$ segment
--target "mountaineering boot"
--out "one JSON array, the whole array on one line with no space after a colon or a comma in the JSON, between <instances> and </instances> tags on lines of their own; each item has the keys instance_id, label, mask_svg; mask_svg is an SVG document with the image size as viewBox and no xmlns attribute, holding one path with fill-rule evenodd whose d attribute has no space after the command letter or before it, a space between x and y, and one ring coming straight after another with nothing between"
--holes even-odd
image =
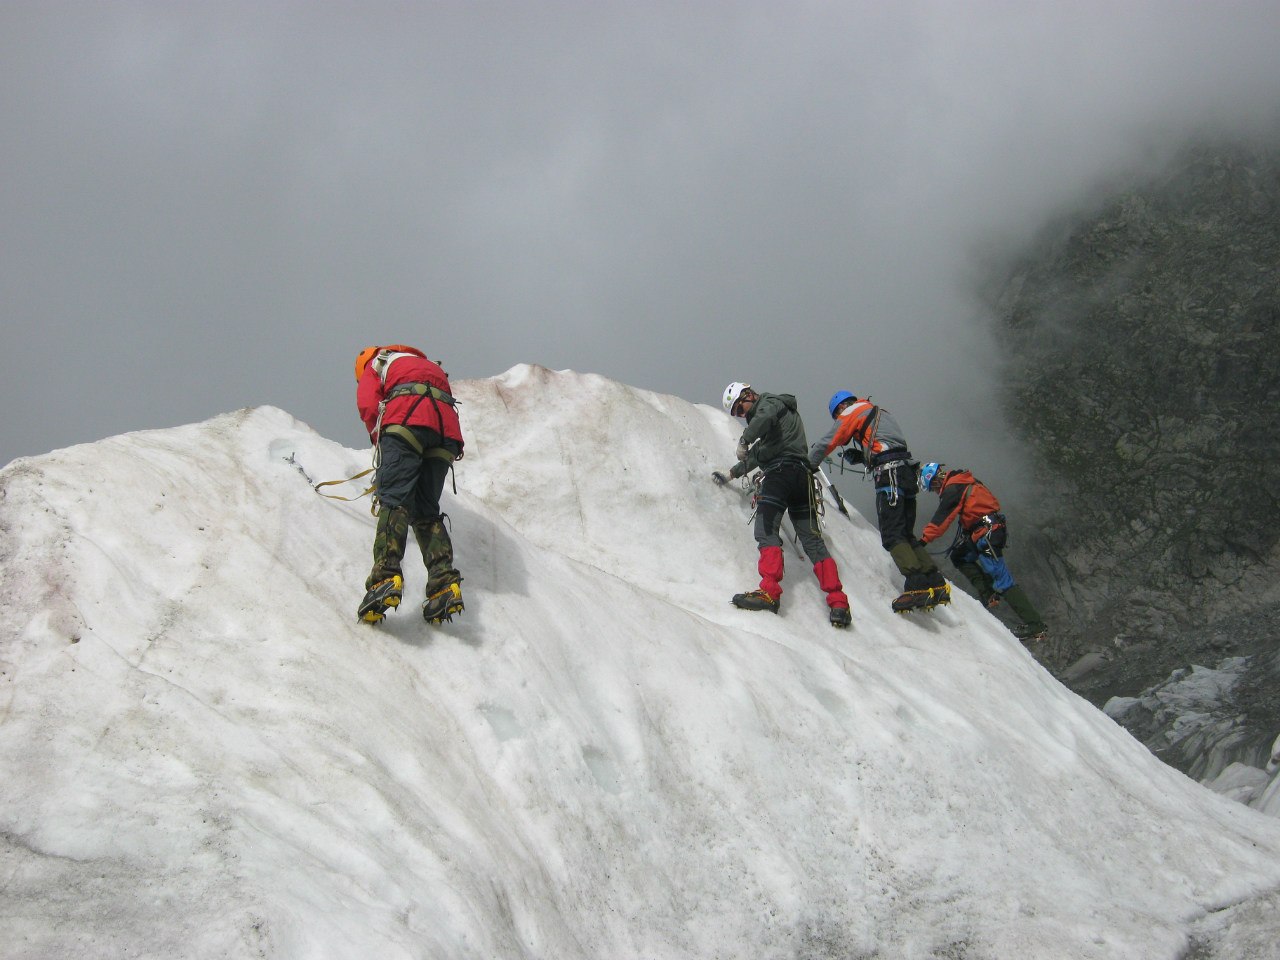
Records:
<instances>
[{"instance_id":1,"label":"mountaineering boot","mask_svg":"<svg viewBox=\"0 0 1280 960\"><path fill-rule=\"evenodd\" d=\"M452 622L452 616L463 611L464 607L459 582L454 581L444 585L439 589L427 596L422 605L423 618L428 622L439 623L446 621Z\"/></svg>"},{"instance_id":2,"label":"mountaineering boot","mask_svg":"<svg viewBox=\"0 0 1280 960\"><path fill-rule=\"evenodd\" d=\"M932 611L936 606L949 604L951 599L950 586L941 572L936 569L929 573L911 575L907 577L904 592L892 602L891 607L894 613L925 612Z\"/></svg>"},{"instance_id":3,"label":"mountaineering boot","mask_svg":"<svg viewBox=\"0 0 1280 960\"><path fill-rule=\"evenodd\" d=\"M927 582L929 595L929 600L924 609L929 610L939 605L948 605L951 599L950 586L940 571L935 570L933 573L929 574Z\"/></svg>"},{"instance_id":4,"label":"mountaineering boot","mask_svg":"<svg viewBox=\"0 0 1280 960\"><path fill-rule=\"evenodd\" d=\"M762 589L749 592L737 594L733 597L731 602L739 608L747 610L768 610L777 614L780 606L780 600L772 597Z\"/></svg>"},{"instance_id":5,"label":"mountaineering boot","mask_svg":"<svg viewBox=\"0 0 1280 960\"><path fill-rule=\"evenodd\" d=\"M1041 625L1039 629L1035 629L1026 625L1022 625L1012 630L1016 638L1025 645L1043 642L1048 639L1048 630Z\"/></svg>"},{"instance_id":6,"label":"mountaineering boot","mask_svg":"<svg viewBox=\"0 0 1280 960\"><path fill-rule=\"evenodd\" d=\"M376 583L369 588L358 610L358 620L374 624L383 620L387 610L398 606L402 598L403 582L401 576L393 576Z\"/></svg>"},{"instance_id":7,"label":"mountaineering boot","mask_svg":"<svg viewBox=\"0 0 1280 960\"><path fill-rule=\"evenodd\" d=\"M832 626L839 628L846 628L850 626L852 622L851 613L848 607L831 607L829 619Z\"/></svg>"},{"instance_id":8,"label":"mountaineering boot","mask_svg":"<svg viewBox=\"0 0 1280 960\"><path fill-rule=\"evenodd\" d=\"M924 578L920 585L920 590L927 596L922 604L914 608L920 611L930 611L934 608L951 602L951 586L938 568L934 567L932 571L924 574Z\"/></svg>"},{"instance_id":9,"label":"mountaineering boot","mask_svg":"<svg viewBox=\"0 0 1280 960\"><path fill-rule=\"evenodd\" d=\"M891 606L892 611L899 614L932 609L931 596L931 590L926 589L906 590L893 600Z\"/></svg>"},{"instance_id":10,"label":"mountaineering boot","mask_svg":"<svg viewBox=\"0 0 1280 960\"><path fill-rule=\"evenodd\" d=\"M986 598L984 602L987 609L995 611L1001 602L1002 596L999 592L994 592Z\"/></svg>"}]
</instances>

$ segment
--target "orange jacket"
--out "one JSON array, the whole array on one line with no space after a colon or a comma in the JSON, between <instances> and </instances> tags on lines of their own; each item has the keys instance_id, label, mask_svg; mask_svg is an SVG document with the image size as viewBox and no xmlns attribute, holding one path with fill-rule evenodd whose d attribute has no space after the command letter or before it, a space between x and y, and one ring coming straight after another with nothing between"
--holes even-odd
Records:
<instances>
[{"instance_id":1,"label":"orange jacket","mask_svg":"<svg viewBox=\"0 0 1280 960\"><path fill-rule=\"evenodd\" d=\"M932 519L922 532L921 540L927 544L942 535L958 515L960 522L960 527L968 536L982 525L982 517L999 512L1000 504L991 491L968 470L958 469L947 472L940 492L940 503Z\"/></svg>"}]
</instances>

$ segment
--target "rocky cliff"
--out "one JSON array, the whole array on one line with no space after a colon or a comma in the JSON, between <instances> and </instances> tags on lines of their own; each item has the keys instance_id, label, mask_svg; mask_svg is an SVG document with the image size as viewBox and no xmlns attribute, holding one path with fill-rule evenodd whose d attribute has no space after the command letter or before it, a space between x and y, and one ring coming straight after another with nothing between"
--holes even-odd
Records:
<instances>
[{"instance_id":1,"label":"rocky cliff","mask_svg":"<svg viewBox=\"0 0 1280 960\"><path fill-rule=\"evenodd\" d=\"M1008 360L1003 384L1012 425L1033 457L1036 489L1019 507L1018 571L1057 630L1055 647L1040 654L1071 686L1100 704L1113 695L1135 696L1178 670L1240 657L1220 702L1232 748L1213 738L1214 768L1241 758L1266 756L1280 726L1280 705L1255 691L1275 689L1280 611L1280 417L1280 139L1268 143L1196 145L1159 173L1116 185L1088 215L1066 218L1047 229L1033 249L1007 273L993 299ZM1172 751L1184 769L1198 765L1202 749L1191 757Z\"/></svg>"}]
</instances>

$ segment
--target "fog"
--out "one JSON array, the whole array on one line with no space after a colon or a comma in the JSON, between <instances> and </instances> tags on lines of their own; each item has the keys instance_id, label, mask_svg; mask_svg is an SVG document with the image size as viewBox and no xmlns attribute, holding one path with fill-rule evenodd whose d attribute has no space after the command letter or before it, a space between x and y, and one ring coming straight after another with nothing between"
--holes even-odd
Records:
<instances>
[{"instance_id":1,"label":"fog","mask_svg":"<svg viewBox=\"0 0 1280 960\"><path fill-rule=\"evenodd\" d=\"M917 455L971 465L998 489L1016 481L1019 466L995 400L997 344L975 290L985 271L1059 212L1084 205L1111 176L1161 161L1189 136L1207 130L1235 135L1274 126L1280 81L1276 3L644 3L498 3L6 3L0 9L1 370L0 462L126 431L185 423L244 406L275 403L342 444L365 442L353 403L352 358L367 343L411 342L442 361L453 377L487 377L522 362L585 371L711 404L731 379L798 396L812 436L825 429L826 400L836 388L871 394L899 418Z\"/></svg>"}]
</instances>

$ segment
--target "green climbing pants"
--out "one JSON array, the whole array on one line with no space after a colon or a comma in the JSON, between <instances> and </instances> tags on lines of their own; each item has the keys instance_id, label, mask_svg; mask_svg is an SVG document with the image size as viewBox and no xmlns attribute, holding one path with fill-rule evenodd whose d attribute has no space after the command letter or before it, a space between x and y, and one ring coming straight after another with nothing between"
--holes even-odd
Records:
<instances>
[{"instance_id":1,"label":"green climbing pants","mask_svg":"<svg viewBox=\"0 0 1280 960\"><path fill-rule=\"evenodd\" d=\"M408 533L411 527L421 551L428 575L427 594L431 594L446 585L461 580L454 566L453 549L439 502L450 466L450 460L431 453L439 448L425 445L421 454L399 436L388 434L381 437L376 488L380 503L373 549L373 566L366 583L366 589L392 576L402 575L402 562L407 546ZM434 431L424 430L428 440L439 437Z\"/></svg>"}]
</instances>

